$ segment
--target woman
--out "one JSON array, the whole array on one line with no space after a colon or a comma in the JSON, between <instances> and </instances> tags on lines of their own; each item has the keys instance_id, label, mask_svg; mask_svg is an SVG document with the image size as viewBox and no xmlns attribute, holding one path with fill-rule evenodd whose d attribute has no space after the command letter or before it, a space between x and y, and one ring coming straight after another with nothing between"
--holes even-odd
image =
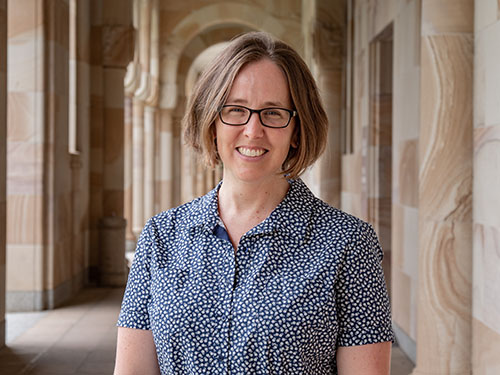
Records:
<instances>
[{"instance_id":1,"label":"woman","mask_svg":"<svg viewBox=\"0 0 500 375\"><path fill-rule=\"evenodd\" d=\"M202 75L192 96L184 121L186 139L212 166L221 161L223 166L223 181L205 196L156 216L148 221L139 240L118 323L118 341L115 374L335 374L388 374L392 336L390 311L381 264L382 253L375 234L369 225L328 205L314 197L298 176L319 157L325 146L327 121L314 81L306 65L292 48L264 33L248 33L234 40Z\"/></svg>"}]
</instances>

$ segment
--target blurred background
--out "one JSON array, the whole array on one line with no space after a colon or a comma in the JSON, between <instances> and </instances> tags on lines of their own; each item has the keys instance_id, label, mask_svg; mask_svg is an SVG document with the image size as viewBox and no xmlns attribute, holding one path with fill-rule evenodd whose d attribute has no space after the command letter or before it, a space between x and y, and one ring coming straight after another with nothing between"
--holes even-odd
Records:
<instances>
[{"instance_id":1,"label":"blurred background","mask_svg":"<svg viewBox=\"0 0 500 375\"><path fill-rule=\"evenodd\" d=\"M189 93L205 65L235 36L251 30L264 30L292 45L305 59L318 83L330 123L326 154L301 177L315 194L327 202L374 224L384 249L384 269L390 294L397 342L393 357L393 374L500 374L500 97L500 1L496 0L119 0L0 0L0 347L1 374L110 374L113 367L117 314L137 238L147 218L207 192L221 179L221 169L208 170L184 144L180 125Z\"/></svg>"}]
</instances>

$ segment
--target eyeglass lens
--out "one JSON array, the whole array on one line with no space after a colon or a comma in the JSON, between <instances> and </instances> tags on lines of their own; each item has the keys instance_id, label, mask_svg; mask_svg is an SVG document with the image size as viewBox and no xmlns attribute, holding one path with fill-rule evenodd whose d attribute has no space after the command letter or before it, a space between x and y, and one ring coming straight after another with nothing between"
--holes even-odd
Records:
<instances>
[{"instance_id":1,"label":"eyeglass lens","mask_svg":"<svg viewBox=\"0 0 500 375\"><path fill-rule=\"evenodd\" d=\"M278 108L263 108L259 113L261 121L264 125L275 127L282 127L287 125L290 119L291 114L286 110ZM248 122L249 119L252 112L248 108L237 106L224 106L221 111L221 118L225 123L233 125L242 125Z\"/></svg>"}]
</instances>

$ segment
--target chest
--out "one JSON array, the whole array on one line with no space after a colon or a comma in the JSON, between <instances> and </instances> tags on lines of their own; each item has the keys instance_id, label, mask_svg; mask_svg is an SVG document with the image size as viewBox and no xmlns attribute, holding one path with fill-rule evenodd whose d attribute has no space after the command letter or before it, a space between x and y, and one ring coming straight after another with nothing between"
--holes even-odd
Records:
<instances>
[{"instance_id":1,"label":"chest","mask_svg":"<svg viewBox=\"0 0 500 375\"><path fill-rule=\"evenodd\" d=\"M320 332L330 341L336 333L335 289L336 268L335 260L323 253L314 251L306 245L273 236L250 238L243 237L236 254L228 241L212 236L202 240L190 241L174 256L152 271L152 296L151 311L153 331L167 340L175 336L192 334L197 337L214 338L224 332L241 338L246 336L246 344L252 341L271 342L275 344L293 337L294 344Z\"/></svg>"}]
</instances>

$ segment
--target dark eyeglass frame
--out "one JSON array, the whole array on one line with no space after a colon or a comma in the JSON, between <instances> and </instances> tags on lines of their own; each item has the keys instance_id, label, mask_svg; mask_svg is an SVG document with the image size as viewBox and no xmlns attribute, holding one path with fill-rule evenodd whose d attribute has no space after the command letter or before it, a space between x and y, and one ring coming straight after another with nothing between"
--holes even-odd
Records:
<instances>
[{"instance_id":1,"label":"dark eyeglass frame","mask_svg":"<svg viewBox=\"0 0 500 375\"><path fill-rule=\"evenodd\" d=\"M297 116L297 111L279 107L268 107L256 110L257 109L252 109L245 106L239 105L224 105L220 107L218 112L221 122L229 126L241 126L245 125L249 122L251 117L253 113L257 113L260 121L263 126L274 129L286 128L290 123L293 117ZM289 113L289 118L287 123L283 126L272 126L265 124L262 120L261 116L261 112L267 110L271 109L276 109L283 110ZM223 108L227 108L228 107L236 107L245 109L249 111L250 113L245 123L238 124L233 124L225 122L222 118L222 112Z\"/></svg>"}]
</instances>

